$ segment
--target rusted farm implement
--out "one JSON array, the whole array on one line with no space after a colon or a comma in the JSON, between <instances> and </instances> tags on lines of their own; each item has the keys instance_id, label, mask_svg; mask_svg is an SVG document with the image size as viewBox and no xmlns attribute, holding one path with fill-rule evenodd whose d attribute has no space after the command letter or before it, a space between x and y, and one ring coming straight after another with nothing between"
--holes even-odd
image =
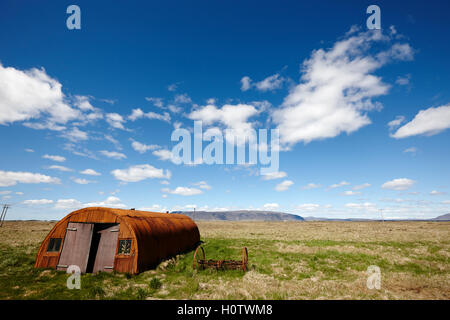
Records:
<instances>
[{"instance_id":1,"label":"rusted farm implement","mask_svg":"<svg viewBox=\"0 0 450 320\"><path fill-rule=\"evenodd\" d=\"M205 251L202 246L198 246L194 253L193 262L193 269L200 269L202 270L208 268L214 268L217 270L238 270L240 269L244 271L248 271L248 252L246 246L242 250L242 261L234 260L215 260L211 259L207 260L206 259ZM197 259L197 253L199 252L199 248L201 252L203 259Z\"/></svg>"}]
</instances>

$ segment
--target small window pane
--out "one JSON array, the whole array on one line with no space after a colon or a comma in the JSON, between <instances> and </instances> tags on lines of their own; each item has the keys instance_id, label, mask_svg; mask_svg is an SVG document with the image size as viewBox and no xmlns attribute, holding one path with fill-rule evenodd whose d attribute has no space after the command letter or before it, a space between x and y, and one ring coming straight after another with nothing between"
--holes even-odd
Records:
<instances>
[{"instance_id":1,"label":"small window pane","mask_svg":"<svg viewBox=\"0 0 450 320\"><path fill-rule=\"evenodd\" d=\"M131 241L133 240L119 240L119 243L118 254L130 254L131 248Z\"/></svg>"},{"instance_id":2,"label":"small window pane","mask_svg":"<svg viewBox=\"0 0 450 320\"><path fill-rule=\"evenodd\" d=\"M51 238L49 242L48 249L47 247L47 252L58 252L60 250L61 242L61 238Z\"/></svg>"}]
</instances>

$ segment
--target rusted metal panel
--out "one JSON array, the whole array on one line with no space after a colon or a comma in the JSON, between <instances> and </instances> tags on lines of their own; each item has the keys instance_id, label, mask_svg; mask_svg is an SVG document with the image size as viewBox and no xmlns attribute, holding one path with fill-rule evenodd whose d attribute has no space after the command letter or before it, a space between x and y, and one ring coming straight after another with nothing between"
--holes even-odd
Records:
<instances>
[{"instance_id":1,"label":"rusted metal panel","mask_svg":"<svg viewBox=\"0 0 450 320\"><path fill-rule=\"evenodd\" d=\"M82 273L85 273L88 261L94 224L88 223L76 223L70 222L67 229L64 244L57 267L58 270L66 270L69 265L77 265L80 269Z\"/></svg>"}]
</instances>

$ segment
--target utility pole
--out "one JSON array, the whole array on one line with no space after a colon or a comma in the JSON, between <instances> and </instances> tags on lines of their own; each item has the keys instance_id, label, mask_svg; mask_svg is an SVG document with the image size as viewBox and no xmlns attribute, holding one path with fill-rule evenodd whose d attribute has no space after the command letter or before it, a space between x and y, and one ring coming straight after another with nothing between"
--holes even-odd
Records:
<instances>
[{"instance_id":1,"label":"utility pole","mask_svg":"<svg viewBox=\"0 0 450 320\"><path fill-rule=\"evenodd\" d=\"M8 204L4 204L1 215L0 216L0 227L4 226L3 225L4 219L5 221L6 214L10 206Z\"/></svg>"},{"instance_id":2,"label":"utility pole","mask_svg":"<svg viewBox=\"0 0 450 320\"><path fill-rule=\"evenodd\" d=\"M382 218L382 222L384 222L383 209L380 209L380 213Z\"/></svg>"},{"instance_id":3,"label":"utility pole","mask_svg":"<svg viewBox=\"0 0 450 320\"><path fill-rule=\"evenodd\" d=\"M194 222L195 220L196 207L194 207L193 218Z\"/></svg>"}]
</instances>

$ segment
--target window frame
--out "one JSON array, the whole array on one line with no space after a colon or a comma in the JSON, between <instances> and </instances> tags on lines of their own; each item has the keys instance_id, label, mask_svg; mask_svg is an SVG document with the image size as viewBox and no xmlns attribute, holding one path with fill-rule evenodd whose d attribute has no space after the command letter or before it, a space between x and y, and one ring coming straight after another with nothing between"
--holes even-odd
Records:
<instances>
[{"instance_id":1,"label":"window frame","mask_svg":"<svg viewBox=\"0 0 450 320\"><path fill-rule=\"evenodd\" d=\"M131 255L132 243L132 239L119 239L118 242L117 255L123 255L127 256ZM130 244L129 245L128 252L121 252L121 244L122 242L126 242Z\"/></svg>"},{"instance_id":2,"label":"window frame","mask_svg":"<svg viewBox=\"0 0 450 320\"><path fill-rule=\"evenodd\" d=\"M50 238L48 244L46 252L49 253L57 253L61 251L62 238Z\"/></svg>"}]
</instances>

